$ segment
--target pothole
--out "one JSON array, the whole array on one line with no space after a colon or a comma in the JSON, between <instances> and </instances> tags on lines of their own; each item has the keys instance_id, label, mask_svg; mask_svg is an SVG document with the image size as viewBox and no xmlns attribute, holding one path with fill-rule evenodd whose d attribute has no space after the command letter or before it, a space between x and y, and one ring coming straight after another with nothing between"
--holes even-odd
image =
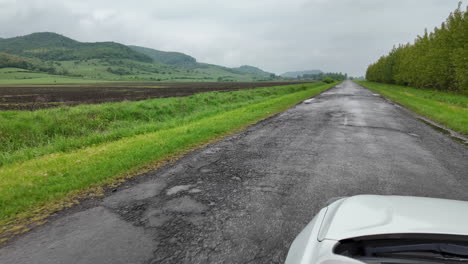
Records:
<instances>
[{"instance_id":1,"label":"pothole","mask_svg":"<svg viewBox=\"0 0 468 264\"><path fill-rule=\"evenodd\" d=\"M166 203L163 210L166 211L180 213L201 213L207 210L209 208L208 207L201 203L187 196L182 196L184 197L176 198L171 200Z\"/></svg>"},{"instance_id":2,"label":"pothole","mask_svg":"<svg viewBox=\"0 0 468 264\"><path fill-rule=\"evenodd\" d=\"M105 207L115 208L122 204L128 204L133 202L147 199L155 196L159 194L161 190L165 188L166 184L162 181L157 182L149 183L142 183L134 186L127 189L121 190L116 192L110 196L104 199L103 204Z\"/></svg>"},{"instance_id":3,"label":"pothole","mask_svg":"<svg viewBox=\"0 0 468 264\"><path fill-rule=\"evenodd\" d=\"M147 222L146 226L151 227L159 227L163 225L168 221L172 219L172 217L168 215L163 214L162 210L158 209L149 209L145 214L144 219L142 219L147 221Z\"/></svg>"}]
</instances>

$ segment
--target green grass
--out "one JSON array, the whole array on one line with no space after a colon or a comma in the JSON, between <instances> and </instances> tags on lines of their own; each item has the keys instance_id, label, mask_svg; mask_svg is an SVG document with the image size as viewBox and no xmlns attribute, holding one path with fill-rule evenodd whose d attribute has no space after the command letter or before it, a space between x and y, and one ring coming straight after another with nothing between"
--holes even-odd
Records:
<instances>
[{"instance_id":1,"label":"green grass","mask_svg":"<svg viewBox=\"0 0 468 264\"><path fill-rule=\"evenodd\" d=\"M262 88L225 93L205 93L183 98L154 99L138 102L113 103L41 110L35 112L1 111L0 132L12 142L17 142L8 146L9 152L4 151L3 158L4 165L0 167L0 223L7 223L19 218L29 217L34 208L46 206L54 209L54 202L86 188L102 185L110 180L129 174L205 143L243 128L261 119L282 111L307 98L328 89L334 84L315 83L311 84Z\"/></svg>"},{"instance_id":2,"label":"green grass","mask_svg":"<svg viewBox=\"0 0 468 264\"><path fill-rule=\"evenodd\" d=\"M105 80L89 79L70 77L65 76L61 75L53 75L45 73L36 72L32 72L27 70L16 68L0 68L0 85L23 84L52 84L59 83L63 84L68 83L90 83L105 82Z\"/></svg>"},{"instance_id":3,"label":"green grass","mask_svg":"<svg viewBox=\"0 0 468 264\"><path fill-rule=\"evenodd\" d=\"M444 125L453 130L466 135L468 134L468 96L447 92L429 90L425 90L402 86L385 84L363 81L358 81L356 82L371 90L377 92L390 99L410 109L419 114Z\"/></svg>"}]
</instances>

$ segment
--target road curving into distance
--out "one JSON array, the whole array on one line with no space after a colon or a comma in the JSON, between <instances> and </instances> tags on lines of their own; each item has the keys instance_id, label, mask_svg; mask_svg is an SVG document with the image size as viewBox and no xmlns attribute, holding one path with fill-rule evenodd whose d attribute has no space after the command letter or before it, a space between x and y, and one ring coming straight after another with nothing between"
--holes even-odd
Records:
<instances>
[{"instance_id":1,"label":"road curving into distance","mask_svg":"<svg viewBox=\"0 0 468 264\"><path fill-rule=\"evenodd\" d=\"M458 143L416 119L398 106L352 82L347 81L321 94L307 104L300 104L283 113L263 121L241 133L191 153L173 164L142 176L112 192L105 198L86 201L80 206L61 213L49 223L12 241L0 249L0 263L247 263L282 263L292 240L330 198L360 194L391 194L424 196L468 200L468 147Z\"/></svg>"}]
</instances>

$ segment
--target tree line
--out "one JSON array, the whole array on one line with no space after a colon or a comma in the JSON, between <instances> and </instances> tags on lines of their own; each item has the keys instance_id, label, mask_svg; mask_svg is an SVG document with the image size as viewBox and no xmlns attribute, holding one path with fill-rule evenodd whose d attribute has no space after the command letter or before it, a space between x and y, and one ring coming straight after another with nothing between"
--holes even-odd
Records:
<instances>
[{"instance_id":1,"label":"tree line","mask_svg":"<svg viewBox=\"0 0 468 264\"><path fill-rule=\"evenodd\" d=\"M424 36L418 36L413 44L407 44L394 47L390 53L369 66L366 73L366 79L371 81L409 86L418 88L444 90L459 92L468 94L468 18L467 13L468 9L464 11L461 9L462 3L460 2L458 8L450 14L446 21L438 28L436 27L433 32L429 33L425 30Z\"/></svg>"},{"instance_id":2,"label":"tree line","mask_svg":"<svg viewBox=\"0 0 468 264\"><path fill-rule=\"evenodd\" d=\"M344 74L340 72L341 73L335 73L329 72L331 73L324 73L308 74L304 74L300 76L297 77L297 79L304 80L316 80L321 81L325 79L330 78L336 81L340 81L345 80L349 77L348 76L345 72Z\"/></svg>"}]
</instances>

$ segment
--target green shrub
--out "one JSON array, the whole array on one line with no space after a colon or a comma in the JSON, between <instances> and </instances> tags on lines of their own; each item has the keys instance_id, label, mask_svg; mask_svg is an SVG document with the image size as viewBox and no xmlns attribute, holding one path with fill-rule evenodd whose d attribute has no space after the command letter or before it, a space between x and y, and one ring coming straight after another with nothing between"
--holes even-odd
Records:
<instances>
[{"instance_id":1,"label":"green shrub","mask_svg":"<svg viewBox=\"0 0 468 264\"><path fill-rule=\"evenodd\" d=\"M335 81L331 78L330 77L326 77L326 78L322 80L323 82L329 84L334 82Z\"/></svg>"}]
</instances>

